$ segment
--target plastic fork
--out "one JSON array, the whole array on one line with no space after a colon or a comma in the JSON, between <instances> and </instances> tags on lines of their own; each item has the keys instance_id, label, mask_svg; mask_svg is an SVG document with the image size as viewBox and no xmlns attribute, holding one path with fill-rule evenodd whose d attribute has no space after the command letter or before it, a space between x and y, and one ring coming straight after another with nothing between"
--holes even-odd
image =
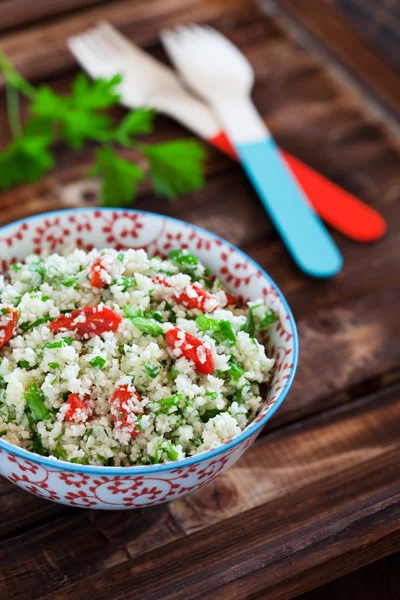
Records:
<instances>
[{"instance_id":1,"label":"plastic fork","mask_svg":"<svg viewBox=\"0 0 400 600\"><path fill-rule=\"evenodd\" d=\"M119 88L122 104L129 108L149 106L172 117L237 161L237 154L208 106L187 92L178 79L175 72L136 46L108 22L103 22L83 33L69 39L68 44L75 57L91 77L110 77L118 73L124 74L124 79ZM305 164L291 154L281 150L281 154L315 209L325 221L352 239L359 241L373 241L382 236L386 228L385 221L376 211Z\"/></svg>"},{"instance_id":2,"label":"plastic fork","mask_svg":"<svg viewBox=\"0 0 400 600\"><path fill-rule=\"evenodd\" d=\"M211 107L235 148L248 175L262 202L270 214L287 247L298 266L309 275L316 277L329 277L341 270L342 258L332 238L315 213L281 157L277 146L251 100L250 94L254 83L254 71L246 58L230 41L214 29L207 27L192 26L164 32L162 38L168 53L184 79Z\"/></svg>"}]
</instances>

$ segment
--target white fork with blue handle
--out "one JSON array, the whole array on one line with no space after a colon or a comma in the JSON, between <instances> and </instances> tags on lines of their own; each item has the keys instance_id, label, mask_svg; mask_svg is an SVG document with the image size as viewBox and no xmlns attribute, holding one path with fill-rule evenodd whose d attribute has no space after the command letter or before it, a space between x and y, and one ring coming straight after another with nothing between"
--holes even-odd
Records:
<instances>
[{"instance_id":1,"label":"white fork with blue handle","mask_svg":"<svg viewBox=\"0 0 400 600\"><path fill-rule=\"evenodd\" d=\"M235 148L248 175L298 266L308 275L321 278L333 276L342 268L342 258L332 238L316 214L284 163L274 140L251 100L251 90L254 84L254 71L246 58L228 39L212 28L192 25L162 32L161 39L170 58L187 84L210 105Z\"/></svg>"}]
</instances>

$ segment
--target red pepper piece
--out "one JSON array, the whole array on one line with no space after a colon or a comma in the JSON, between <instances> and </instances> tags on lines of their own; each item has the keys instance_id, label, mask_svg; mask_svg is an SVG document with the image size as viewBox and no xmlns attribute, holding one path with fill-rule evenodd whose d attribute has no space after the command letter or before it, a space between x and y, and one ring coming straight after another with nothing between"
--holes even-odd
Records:
<instances>
[{"instance_id":1,"label":"red pepper piece","mask_svg":"<svg viewBox=\"0 0 400 600\"><path fill-rule=\"evenodd\" d=\"M92 416L92 411L89 404L90 400L90 396L86 395L82 396L76 393L71 393L68 397L66 401L68 408L64 416L65 421L73 422L80 421L85 422L88 418Z\"/></svg>"},{"instance_id":2,"label":"red pepper piece","mask_svg":"<svg viewBox=\"0 0 400 600\"><path fill-rule=\"evenodd\" d=\"M133 438L141 433L136 428L137 415L134 411L135 404L141 400L140 395L135 391L133 392L129 390L128 385L123 385L115 390L110 399L111 417L117 429L129 433Z\"/></svg>"},{"instance_id":3,"label":"red pepper piece","mask_svg":"<svg viewBox=\"0 0 400 600\"><path fill-rule=\"evenodd\" d=\"M2 348L13 336L18 318L18 310L11 307L5 307L0 311L4 311L4 314L0 315L0 348Z\"/></svg>"},{"instance_id":4,"label":"red pepper piece","mask_svg":"<svg viewBox=\"0 0 400 600\"><path fill-rule=\"evenodd\" d=\"M212 312L217 309L219 303L216 297L205 290L197 284L195 283L186 286L197 293L196 297L191 297L186 291L182 292L174 291L173 296L177 303L182 305L187 308L192 309L198 309L204 312ZM164 277L156 276L153 280L154 283L161 284L168 288L172 288L172 283ZM210 301L213 304L210 310Z\"/></svg>"},{"instance_id":5,"label":"red pepper piece","mask_svg":"<svg viewBox=\"0 0 400 600\"><path fill-rule=\"evenodd\" d=\"M61 315L54 321L48 327L55 333L66 331L76 331L78 336L82 338L85 334L96 335L100 335L105 332L111 331L115 331L118 327L122 320L122 317L107 306L103 306L100 310L98 306L90 306L77 309L71 312L70 316ZM86 318L82 321L78 320L83 314Z\"/></svg>"},{"instance_id":6,"label":"red pepper piece","mask_svg":"<svg viewBox=\"0 0 400 600\"><path fill-rule=\"evenodd\" d=\"M230 293L226 291L225 290L226 299L227 297L227 302L226 306L236 306L236 301L237 303L236 297Z\"/></svg>"},{"instance_id":7,"label":"red pepper piece","mask_svg":"<svg viewBox=\"0 0 400 600\"><path fill-rule=\"evenodd\" d=\"M214 371L214 360L211 351L207 348L205 346L203 342L190 334L177 327L169 330L166 334L166 343L172 350L179 349L184 357L191 361L195 364L195 368L199 373L206 374L212 374Z\"/></svg>"},{"instance_id":8,"label":"red pepper piece","mask_svg":"<svg viewBox=\"0 0 400 600\"><path fill-rule=\"evenodd\" d=\"M102 261L102 257L98 257L92 265L90 269L90 275L89 280L92 287L99 288L106 288L107 284L103 275L108 274L108 270L104 266Z\"/></svg>"}]
</instances>

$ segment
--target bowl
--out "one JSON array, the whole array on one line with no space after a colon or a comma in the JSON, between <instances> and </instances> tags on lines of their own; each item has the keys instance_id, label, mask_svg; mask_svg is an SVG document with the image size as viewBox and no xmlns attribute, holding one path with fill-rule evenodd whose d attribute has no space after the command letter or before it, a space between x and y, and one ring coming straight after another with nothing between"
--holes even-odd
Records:
<instances>
[{"instance_id":1,"label":"bowl","mask_svg":"<svg viewBox=\"0 0 400 600\"><path fill-rule=\"evenodd\" d=\"M112 247L119 250L130 248L143 248L151 255L165 255L172 248L187 248L218 276L233 293L243 301L254 300L262 297L280 316L268 332L265 341L268 355L275 359L276 367L260 413L240 434L218 447L198 455L174 462L148 466L110 467L73 464L41 456L13 445L0 438L0 473L21 488L46 499L72 506L120 510L159 504L177 498L206 484L235 463L256 438L265 424L282 404L292 384L298 360L298 340L294 319L285 299L277 286L259 265L236 247L212 233L180 220L138 210L85 208L52 212L31 217L0 228L0 272L5 270L17 259L24 259L30 252L55 251L77 244L85 249Z\"/></svg>"}]
</instances>

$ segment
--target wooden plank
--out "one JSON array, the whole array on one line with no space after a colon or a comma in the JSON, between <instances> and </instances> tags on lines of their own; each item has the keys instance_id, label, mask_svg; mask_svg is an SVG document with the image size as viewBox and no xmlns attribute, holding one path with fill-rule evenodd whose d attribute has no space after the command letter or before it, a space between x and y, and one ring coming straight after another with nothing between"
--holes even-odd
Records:
<instances>
[{"instance_id":1,"label":"wooden plank","mask_svg":"<svg viewBox=\"0 0 400 600\"><path fill-rule=\"evenodd\" d=\"M180 0L137 0L133 3L121 0L110 3L103 4L68 15L53 22L2 36L0 40L0 48L8 57L21 74L33 81L40 79L49 78L75 68L75 59L67 49L66 42L68 37L92 26L99 20L108 20L130 36L137 44L144 45L156 38L161 28L181 23L214 19L226 13L226 3L222 0L215 0L205 3L200 0L188 0L184 3ZM229 8L233 13L244 5L247 0L232 0ZM4 83L0 78L0 90Z\"/></svg>"},{"instance_id":2,"label":"wooden plank","mask_svg":"<svg viewBox=\"0 0 400 600\"><path fill-rule=\"evenodd\" d=\"M377 598L398 600L400 587L400 575L398 567L400 558L399 554L394 554L354 572L322 586L298 597L298 600L321 600L321 598L329 598L329 600L352 600L358 597L364 600L376 600Z\"/></svg>"},{"instance_id":3,"label":"wooden plank","mask_svg":"<svg viewBox=\"0 0 400 600\"><path fill-rule=\"evenodd\" d=\"M71 12L93 5L99 4L109 0L44 0L29 2L25 0L3 0L0 10L1 15L0 26L0 32L4 32L13 28L25 26L32 23L60 15L64 15Z\"/></svg>"},{"instance_id":4,"label":"wooden plank","mask_svg":"<svg viewBox=\"0 0 400 600\"><path fill-rule=\"evenodd\" d=\"M305 31L311 34L321 45L324 49L329 51L354 77L366 86L368 90L398 118L400 114L400 84L398 75L392 67L380 59L378 55L365 43L358 37L333 6L319 0L279 0L279 7L284 9L297 25L301 24Z\"/></svg>"},{"instance_id":5,"label":"wooden plank","mask_svg":"<svg viewBox=\"0 0 400 600\"><path fill-rule=\"evenodd\" d=\"M244 598L257 593L269 598L285 598L305 590L391 551L399 540L399 507L394 505L400 493L398 422L400 418L399 386L391 391L361 400L350 408L341 408L270 434L254 444L236 465L209 485L188 496L169 505L124 513L123 519L118 513L70 510L64 518L8 539L1 556L0 594L7 590L7 599L20 598L29 580L32 600L46 596L59 600L71 597L78 600L89 597L93 599L139 597L145 599L159 598L161 593L167 598ZM15 494L26 495L14 487Z\"/></svg>"}]
</instances>

